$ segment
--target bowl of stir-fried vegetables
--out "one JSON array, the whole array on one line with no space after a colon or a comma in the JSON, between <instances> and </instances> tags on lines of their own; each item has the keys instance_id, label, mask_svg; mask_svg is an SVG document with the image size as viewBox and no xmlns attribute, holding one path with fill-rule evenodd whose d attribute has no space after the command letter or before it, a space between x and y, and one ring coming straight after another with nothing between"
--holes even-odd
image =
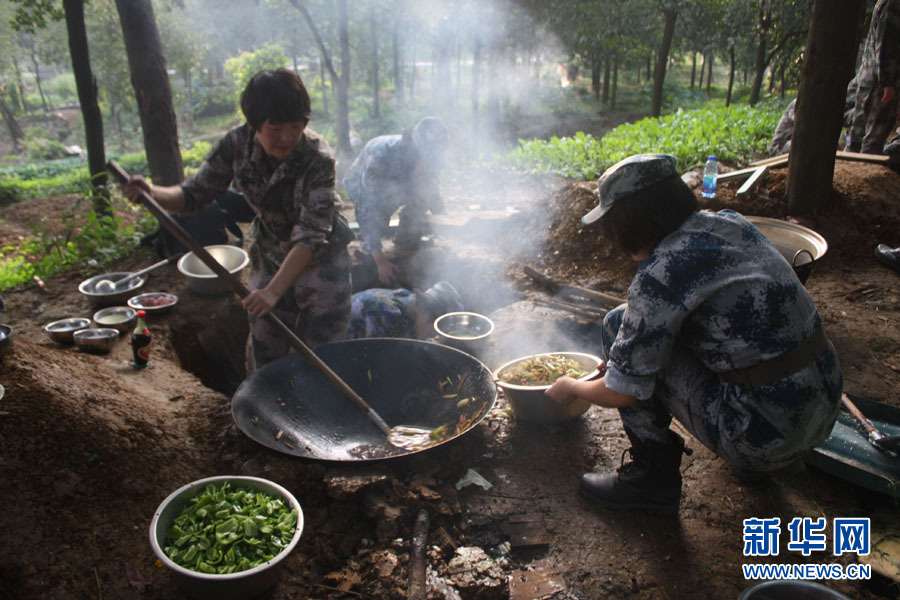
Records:
<instances>
[{"instance_id":1,"label":"bowl of stir-fried vegetables","mask_svg":"<svg viewBox=\"0 0 900 600\"><path fill-rule=\"evenodd\" d=\"M161 503L152 520L149 533L152 549L161 562L170 569L182 590L190 597L229 600L256 598L276 582L280 563L299 542L304 523L302 510L296 498L282 486L262 478L226 475L204 478L185 485L171 494Z\"/></svg>"},{"instance_id":2,"label":"bowl of stir-fried vegetables","mask_svg":"<svg viewBox=\"0 0 900 600\"><path fill-rule=\"evenodd\" d=\"M558 423L575 418L585 413L591 406L590 402L580 398L565 406L560 406L544 393L559 377L569 376L579 380L593 379L601 374L603 362L599 357L589 354L574 352L553 352L523 357L507 362L494 371L494 376L515 417L526 421L540 423Z\"/></svg>"}]
</instances>

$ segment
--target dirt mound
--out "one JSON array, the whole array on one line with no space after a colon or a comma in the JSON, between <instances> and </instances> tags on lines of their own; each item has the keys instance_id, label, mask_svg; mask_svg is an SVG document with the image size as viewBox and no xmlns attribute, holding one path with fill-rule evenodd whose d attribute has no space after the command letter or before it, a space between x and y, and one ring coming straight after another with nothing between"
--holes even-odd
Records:
<instances>
[{"instance_id":1,"label":"dirt mound","mask_svg":"<svg viewBox=\"0 0 900 600\"><path fill-rule=\"evenodd\" d=\"M221 349L223 365L237 362L246 326L236 297L199 298L171 267L152 274L152 290L175 292L182 299L171 313L150 319L155 341L149 368L136 372L130 365L130 346L121 341L108 356L91 355L51 343L40 329L49 320L94 311L76 291L79 275L47 281L48 292L32 287L5 292L2 321L15 324L15 343L0 368L6 394L0 401L0 475L6 484L0 488L0 596L14 598L179 598L168 572L157 563L147 543L147 526L158 503L171 491L198 477L229 473L253 474L279 481L301 499L308 527L271 598L405 598L413 522L422 507L431 515L428 561L429 598L508 598L515 581L542 586L546 598L669 598L691 593L705 597L735 597L747 583L740 577L741 543L735 532L744 518L780 515L873 516L890 502L818 472L789 473L758 489L740 485L721 462L696 442L683 467L685 491L679 519L609 514L576 499L577 474L598 464L616 468L626 444L616 412L594 409L572 424L549 428L517 423L501 399L485 420L462 441L384 465L328 464L285 457L248 440L232 423L229 396L211 389L216 375L191 362ZM824 235L831 246L807 284L841 357L847 391L900 407L900 307L896 273L875 262L871 249L879 242L900 246L900 176L882 166L841 162L836 165L834 207L798 221ZM533 300L545 294L520 274L524 263L553 278L622 294L635 266L578 221L596 202L596 182L557 181L526 185L540 200L515 203L518 188L489 189L493 220L506 222L502 239L478 235L438 238L449 253L502 260L523 294L491 314L499 330L534 338L537 325L583 325L574 315L535 308ZM740 182L722 184L717 197L701 206L781 219L789 218L783 194L787 169L773 169L750 197L735 197ZM52 218L69 203L52 199L4 209L0 215L11 232L26 215ZM469 191L450 188L446 195L448 208L466 219L479 214ZM860 582L833 582L843 593L870 600L890 597ZM470 467L493 483L492 489L454 487ZM155 260L147 249L116 266L133 271ZM826 562L826 558L783 552L778 562ZM497 257L508 248L527 249L522 240L541 242L530 254Z\"/></svg>"}]
</instances>

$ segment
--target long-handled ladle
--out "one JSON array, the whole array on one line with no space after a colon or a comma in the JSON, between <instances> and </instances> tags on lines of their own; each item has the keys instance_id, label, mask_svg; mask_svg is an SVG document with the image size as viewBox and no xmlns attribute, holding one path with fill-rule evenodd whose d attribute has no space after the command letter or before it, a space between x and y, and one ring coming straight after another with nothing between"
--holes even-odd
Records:
<instances>
[{"instance_id":1,"label":"long-handled ladle","mask_svg":"<svg viewBox=\"0 0 900 600\"><path fill-rule=\"evenodd\" d=\"M432 430L406 426L389 427L382 417L326 364L286 325L274 313L270 312L264 317L285 336L293 348L317 370L338 391L362 412L384 433L391 444L408 449L414 449L428 443ZM241 298L246 297L250 292L237 278L217 261L201 246L146 192L141 192L140 203L147 208L174 237L203 262ZM123 184L129 181L129 175L115 161L109 161L107 165L108 170L118 182Z\"/></svg>"}]
</instances>

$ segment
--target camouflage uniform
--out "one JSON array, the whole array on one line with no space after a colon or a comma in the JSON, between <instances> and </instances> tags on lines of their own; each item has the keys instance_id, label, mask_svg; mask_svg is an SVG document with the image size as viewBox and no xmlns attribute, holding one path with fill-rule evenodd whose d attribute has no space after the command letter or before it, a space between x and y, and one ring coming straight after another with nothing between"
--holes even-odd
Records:
<instances>
[{"instance_id":1,"label":"camouflage uniform","mask_svg":"<svg viewBox=\"0 0 900 600\"><path fill-rule=\"evenodd\" d=\"M270 281L293 246L298 244L313 251L313 258L305 270L280 299L273 312L309 346L344 338L349 315L351 294L347 245L353 236L346 222L335 208L334 161L324 140L308 128L290 155L274 167L250 128L246 124L227 133L206 159L196 174L183 183L186 211L191 212L207 205L231 185L243 194L256 215L251 230L254 241L250 249L251 271L248 284L251 290L261 289ZM250 331L246 358L248 372L287 353L291 347L283 335L263 319L249 315Z\"/></svg>"},{"instance_id":2,"label":"camouflage uniform","mask_svg":"<svg viewBox=\"0 0 900 600\"><path fill-rule=\"evenodd\" d=\"M389 289L373 288L353 294L350 322L348 327L347 338L352 339L372 337L393 337L410 338L414 337L415 323L414 307L416 294L408 289Z\"/></svg>"},{"instance_id":3,"label":"camouflage uniform","mask_svg":"<svg viewBox=\"0 0 900 600\"><path fill-rule=\"evenodd\" d=\"M885 143L895 126L900 106L900 98L896 97L887 104L880 103L884 87L900 88L900 0L879 0L874 9L858 75L858 89L853 119L848 135L847 150L875 154L882 154Z\"/></svg>"},{"instance_id":4,"label":"camouflage uniform","mask_svg":"<svg viewBox=\"0 0 900 600\"><path fill-rule=\"evenodd\" d=\"M757 228L736 213L727 210L716 213L705 211L692 214L678 229L663 239L641 264L627 294L628 303L610 312L604 320L602 343L607 365L605 384L608 389L639 398L636 404L619 410L627 432L644 441L666 443L672 415L716 454L749 471L767 471L786 465L823 441L831 431L839 409L843 377L832 344L806 367L776 382L755 388L726 381L720 373L746 368L786 352L810 337L822 324L812 300L786 261Z\"/></svg>"},{"instance_id":5,"label":"camouflage uniform","mask_svg":"<svg viewBox=\"0 0 900 600\"><path fill-rule=\"evenodd\" d=\"M788 105L778 123L772 140L768 148L768 152L769 156L774 156L789 153L795 118L796 97Z\"/></svg>"},{"instance_id":6,"label":"camouflage uniform","mask_svg":"<svg viewBox=\"0 0 900 600\"><path fill-rule=\"evenodd\" d=\"M343 184L355 208L364 250L370 253L382 249L381 239L387 234L391 216L402 206L397 237L398 243L410 243L429 232L425 215L426 211L443 212L444 206L439 191L439 180L437 170L427 167L413 141L410 133L406 132L401 135L387 135L375 137L367 143L348 171Z\"/></svg>"}]
</instances>

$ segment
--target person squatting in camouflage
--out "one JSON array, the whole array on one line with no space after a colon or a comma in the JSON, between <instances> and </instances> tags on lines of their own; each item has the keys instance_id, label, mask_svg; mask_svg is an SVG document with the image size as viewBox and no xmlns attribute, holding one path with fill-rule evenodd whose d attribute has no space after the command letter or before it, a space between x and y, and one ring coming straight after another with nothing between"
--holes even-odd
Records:
<instances>
[{"instance_id":1,"label":"person squatting in camouflage","mask_svg":"<svg viewBox=\"0 0 900 600\"><path fill-rule=\"evenodd\" d=\"M425 117L410 130L405 130L400 134L379 136L370 140L348 170L342 182L354 207L364 251L372 255L378 270L378 280L385 285L395 282L398 276L395 266L382 254L382 239L387 235L391 216L402 206L395 243L399 247L411 247L416 245L422 236L429 232L425 214L429 211L433 214L442 214L446 212L439 190L439 171L449 137L447 128L441 120L435 117Z\"/></svg>"},{"instance_id":2,"label":"person squatting in camouflage","mask_svg":"<svg viewBox=\"0 0 900 600\"><path fill-rule=\"evenodd\" d=\"M424 338L434 333L433 322L439 315L463 310L463 304L456 289L448 282L441 280L423 292L415 292L405 288L393 289L372 288L353 294L350 322L348 326L347 339L376 337Z\"/></svg>"},{"instance_id":3,"label":"person squatting in camouflage","mask_svg":"<svg viewBox=\"0 0 900 600\"><path fill-rule=\"evenodd\" d=\"M897 90L900 85L900 0L879 0L874 8L860 66L857 73L858 88L852 122L848 134L847 151L873 154L883 154L885 144L895 127L900 107Z\"/></svg>"},{"instance_id":4,"label":"person squatting in camouflage","mask_svg":"<svg viewBox=\"0 0 900 600\"><path fill-rule=\"evenodd\" d=\"M638 154L611 167L599 178L600 205L582 219L587 224L599 220L602 233L640 264L627 293L627 304L610 311L604 319L601 338L606 370L603 378L589 383L561 377L546 393L562 404L582 396L601 406L618 407L634 460L614 473L589 473L582 476L580 490L589 499L612 509L676 513L680 502L681 480L679 467L685 440L669 429L673 416L705 446L747 474L765 473L791 464L828 437L839 411L843 378L836 354L822 329L821 320L813 301L785 259L756 227L734 211L696 211L696 197L679 176L673 156Z\"/></svg>"},{"instance_id":5,"label":"person squatting in camouflage","mask_svg":"<svg viewBox=\"0 0 900 600\"><path fill-rule=\"evenodd\" d=\"M251 324L246 354L247 374L290 351L289 341L263 318L271 311L310 346L345 338L351 295L348 244L354 237L348 225L336 209L335 162L325 141L306 127L311 111L309 97L300 78L292 71L283 69L257 72L241 94L241 108L248 122L226 134L203 162L197 173L179 186L155 186L136 175L122 189L133 202L143 189L165 208L177 212L191 212L202 208L233 185L244 197L256 215L252 222L251 270L249 280L250 293L242 300Z\"/></svg>"}]
</instances>

